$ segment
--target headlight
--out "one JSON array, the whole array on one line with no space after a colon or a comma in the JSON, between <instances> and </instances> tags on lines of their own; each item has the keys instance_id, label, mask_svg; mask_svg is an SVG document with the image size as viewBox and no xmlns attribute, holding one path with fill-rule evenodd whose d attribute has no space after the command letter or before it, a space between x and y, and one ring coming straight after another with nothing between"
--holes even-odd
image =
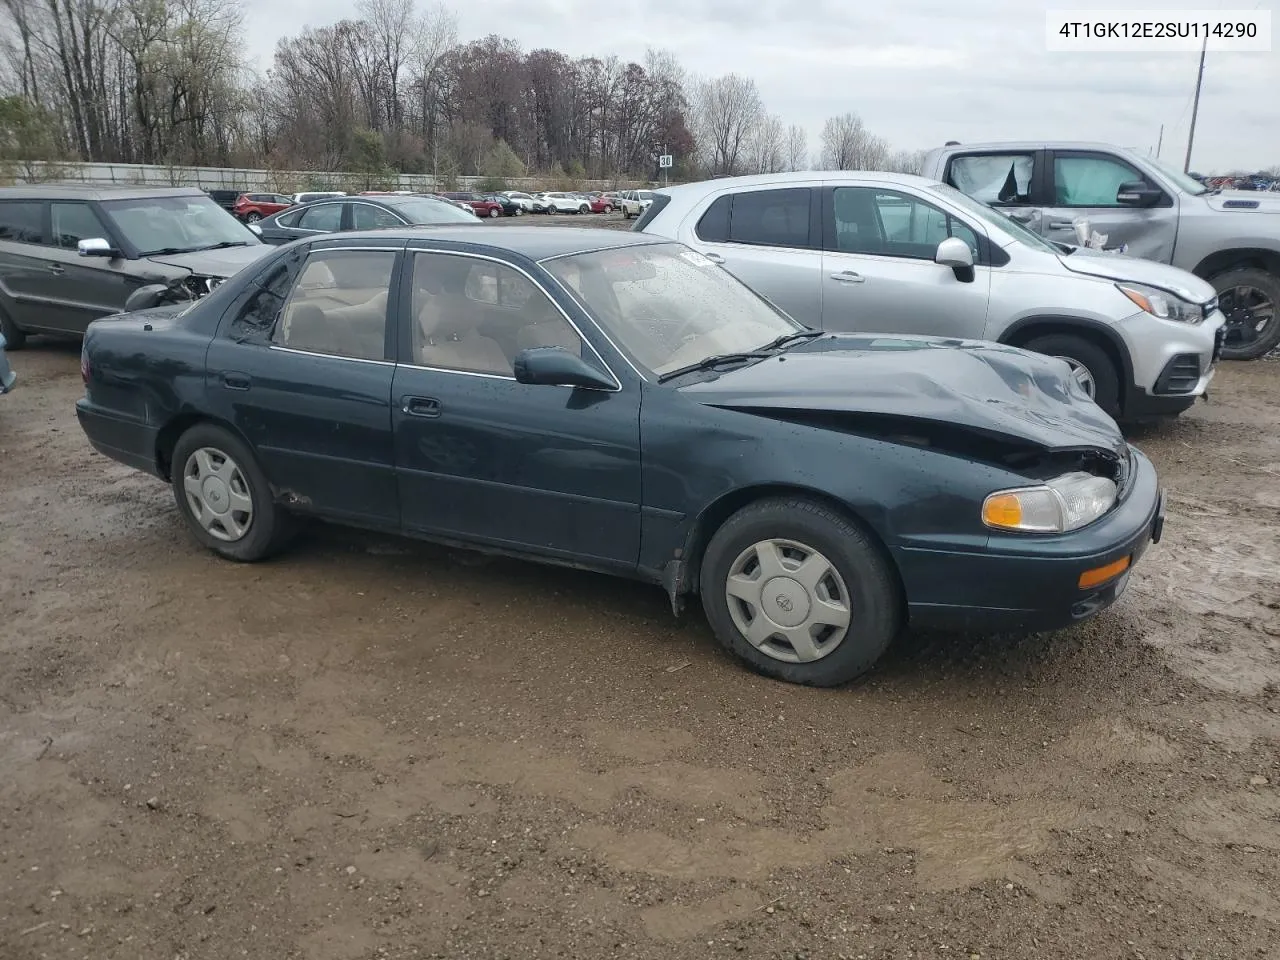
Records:
<instances>
[{"instance_id":1,"label":"headlight","mask_svg":"<svg viewBox=\"0 0 1280 960\"><path fill-rule=\"evenodd\" d=\"M1152 315L1163 319L1192 324L1200 324L1205 316L1203 305L1190 302L1169 291L1145 285L1132 283L1121 283L1116 285L1120 291L1142 310Z\"/></svg>"},{"instance_id":2,"label":"headlight","mask_svg":"<svg viewBox=\"0 0 1280 960\"><path fill-rule=\"evenodd\" d=\"M1037 533L1060 533L1078 529L1101 517L1116 503L1117 485L1110 479L1083 472L1072 472L1041 485L995 492L985 499L982 510L983 522L989 527L1002 530Z\"/></svg>"}]
</instances>

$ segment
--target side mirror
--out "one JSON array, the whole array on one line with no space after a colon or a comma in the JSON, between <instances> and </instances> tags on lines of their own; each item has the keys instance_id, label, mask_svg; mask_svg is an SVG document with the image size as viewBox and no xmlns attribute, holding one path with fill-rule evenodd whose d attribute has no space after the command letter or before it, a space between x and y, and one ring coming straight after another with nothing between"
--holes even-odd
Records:
<instances>
[{"instance_id":1,"label":"side mirror","mask_svg":"<svg viewBox=\"0 0 1280 960\"><path fill-rule=\"evenodd\" d=\"M610 377L563 347L552 346L525 349L516 355L513 367L517 382L525 384L567 386L601 390L612 390L617 386Z\"/></svg>"},{"instance_id":2,"label":"side mirror","mask_svg":"<svg viewBox=\"0 0 1280 960\"><path fill-rule=\"evenodd\" d=\"M122 312L128 313L151 308L163 302L169 291L167 284L148 284L134 290L127 298Z\"/></svg>"},{"instance_id":3,"label":"side mirror","mask_svg":"<svg viewBox=\"0 0 1280 960\"><path fill-rule=\"evenodd\" d=\"M259 225L255 223L247 224L248 229L258 237L263 237L263 232Z\"/></svg>"},{"instance_id":4,"label":"side mirror","mask_svg":"<svg viewBox=\"0 0 1280 960\"><path fill-rule=\"evenodd\" d=\"M939 242L935 255L935 262L941 265L951 267L958 282L969 283L974 281L975 277L973 253L967 242L959 238L949 237Z\"/></svg>"},{"instance_id":5,"label":"side mirror","mask_svg":"<svg viewBox=\"0 0 1280 960\"><path fill-rule=\"evenodd\" d=\"M1163 191L1157 187L1143 181L1133 181L1120 184L1116 196L1116 203L1123 206L1140 207L1151 207L1159 203L1164 197Z\"/></svg>"},{"instance_id":6,"label":"side mirror","mask_svg":"<svg viewBox=\"0 0 1280 960\"><path fill-rule=\"evenodd\" d=\"M108 240L101 238L91 238L79 241L77 245L78 255L82 257L97 257L114 258L119 256L119 252L113 248Z\"/></svg>"}]
</instances>

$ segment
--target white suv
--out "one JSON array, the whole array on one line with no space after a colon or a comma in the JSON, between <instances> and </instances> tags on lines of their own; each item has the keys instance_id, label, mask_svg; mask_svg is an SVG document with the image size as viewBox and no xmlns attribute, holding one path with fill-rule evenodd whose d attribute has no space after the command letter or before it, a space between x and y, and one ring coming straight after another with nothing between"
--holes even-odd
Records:
<instances>
[{"instance_id":1,"label":"white suv","mask_svg":"<svg viewBox=\"0 0 1280 960\"><path fill-rule=\"evenodd\" d=\"M1086 391L1115 418L1133 420L1181 413L1206 391L1222 348L1224 318L1212 286L1187 271L1158 263L1051 242L951 187L919 177L875 172L800 173L723 179L663 189L633 230L681 241L715 261L800 322L824 330L922 334L1002 342L1064 359Z\"/></svg>"}]
</instances>

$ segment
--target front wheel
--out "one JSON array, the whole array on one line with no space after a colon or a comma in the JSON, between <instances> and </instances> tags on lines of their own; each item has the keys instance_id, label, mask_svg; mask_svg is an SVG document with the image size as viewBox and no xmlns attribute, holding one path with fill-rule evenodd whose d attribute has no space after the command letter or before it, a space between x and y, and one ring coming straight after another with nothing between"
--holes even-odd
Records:
<instances>
[{"instance_id":1,"label":"front wheel","mask_svg":"<svg viewBox=\"0 0 1280 960\"><path fill-rule=\"evenodd\" d=\"M523 207L517 206L514 211L514 216L521 216L525 213Z\"/></svg>"},{"instance_id":2,"label":"front wheel","mask_svg":"<svg viewBox=\"0 0 1280 960\"><path fill-rule=\"evenodd\" d=\"M612 205L606 204L604 207L602 212L606 214L612 214L614 209Z\"/></svg>"},{"instance_id":3,"label":"front wheel","mask_svg":"<svg viewBox=\"0 0 1280 960\"><path fill-rule=\"evenodd\" d=\"M500 216L500 208L494 207L490 209L488 215L491 218L496 218Z\"/></svg>"},{"instance_id":4,"label":"front wheel","mask_svg":"<svg viewBox=\"0 0 1280 960\"><path fill-rule=\"evenodd\" d=\"M1119 374L1114 364L1104 350L1088 340L1071 334L1052 334L1037 338L1023 345L1024 349L1064 360L1071 369L1072 376L1087 395L1091 397L1103 410L1113 417L1120 417L1120 385Z\"/></svg>"},{"instance_id":5,"label":"front wheel","mask_svg":"<svg viewBox=\"0 0 1280 960\"><path fill-rule=\"evenodd\" d=\"M583 204L579 206L578 211L579 214L585 214L589 213L590 209L589 204Z\"/></svg>"},{"instance_id":6,"label":"front wheel","mask_svg":"<svg viewBox=\"0 0 1280 960\"><path fill-rule=\"evenodd\" d=\"M1234 360L1253 360L1267 354L1280 343L1280 319L1277 315L1277 309L1280 305L1280 277L1259 269L1242 269L1230 271L1212 278L1211 282L1219 295L1219 304L1226 318L1225 336L1222 353L1222 358Z\"/></svg>"},{"instance_id":7,"label":"front wheel","mask_svg":"<svg viewBox=\"0 0 1280 960\"><path fill-rule=\"evenodd\" d=\"M897 580L888 562L867 533L848 518L816 500L779 498L757 501L734 514L713 536L701 564L700 589L703 607L719 643L758 672L786 682L825 687L846 683L868 670L884 652L900 629L902 604Z\"/></svg>"},{"instance_id":8,"label":"front wheel","mask_svg":"<svg viewBox=\"0 0 1280 960\"><path fill-rule=\"evenodd\" d=\"M269 484L250 449L229 431L208 422L190 427L179 439L173 451L171 471L173 489L178 509L192 534L201 545L227 559L240 562L252 562L266 558L282 547L291 532L292 518L274 502Z\"/></svg>"},{"instance_id":9,"label":"front wheel","mask_svg":"<svg viewBox=\"0 0 1280 960\"><path fill-rule=\"evenodd\" d=\"M263 219L261 214L255 211L251 211L246 215L245 220L246 222L251 224L260 222Z\"/></svg>"},{"instance_id":10,"label":"front wheel","mask_svg":"<svg viewBox=\"0 0 1280 960\"><path fill-rule=\"evenodd\" d=\"M557 206L551 205L548 209L547 213L553 214L557 214L558 210Z\"/></svg>"}]
</instances>

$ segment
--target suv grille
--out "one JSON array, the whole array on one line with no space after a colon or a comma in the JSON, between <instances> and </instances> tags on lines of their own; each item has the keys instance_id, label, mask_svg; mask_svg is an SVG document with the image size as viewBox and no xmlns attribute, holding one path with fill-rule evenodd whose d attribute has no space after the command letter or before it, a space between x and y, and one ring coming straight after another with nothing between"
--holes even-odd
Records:
<instances>
[{"instance_id":1,"label":"suv grille","mask_svg":"<svg viewBox=\"0 0 1280 960\"><path fill-rule=\"evenodd\" d=\"M1155 394L1185 394L1194 389L1200 378L1200 362L1198 354L1178 354L1167 363L1155 385Z\"/></svg>"}]
</instances>

